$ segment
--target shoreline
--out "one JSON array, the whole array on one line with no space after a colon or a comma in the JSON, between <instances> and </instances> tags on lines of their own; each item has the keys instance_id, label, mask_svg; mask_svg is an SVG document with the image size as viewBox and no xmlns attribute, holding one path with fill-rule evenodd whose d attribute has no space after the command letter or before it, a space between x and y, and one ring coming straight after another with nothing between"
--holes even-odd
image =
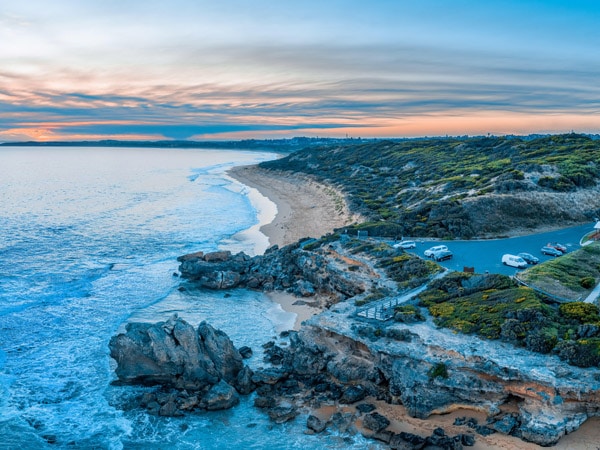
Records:
<instances>
[{"instance_id":1,"label":"shoreline","mask_svg":"<svg viewBox=\"0 0 600 450\"><path fill-rule=\"evenodd\" d=\"M303 238L318 238L355 221L356 217L351 215L342 194L332 187L314 180L308 177L295 174L284 174L262 169L255 165L250 166L237 166L227 171L226 175L247 187L250 201L257 210L259 218L258 224L232 237L237 240L260 239L261 244L256 246L256 253L262 253L268 248L275 245L280 247L292 244ZM323 310L321 298L313 298L306 301L284 292L270 292L266 295L285 311L296 315L293 329L298 331L302 322ZM263 236L266 236L268 242L265 246Z\"/></svg>"},{"instance_id":2,"label":"shoreline","mask_svg":"<svg viewBox=\"0 0 600 450\"><path fill-rule=\"evenodd\" d=\"M306 237L318 238L334 230L350 224L356 221L356 217L350 213L343 195L339 191L332 187L304 175L283 173L262 169L257 165L251 166L238 166L228 170L227 175L248 187L256 190L276 205L276 215L270 222L260 226L260 231L269 238L270 245L286 246Z\"/></svg>"},{"instance_id":3,"label":"shoreline","mask_svg":"<svg viewBox=\"0 0 600 450\"><path fill-rule=\"evenodd\" d=\"M270 245L285 246L306 237L319 237L354 221L344 200L342 208L336 208L336 199L343 198L340 193L307 177L294 174L288 175L262 169L257 166L241 166L228 170L227 175L262 195L276 206L276 211L270 222L266 219L251 229L251 233L244 238L251 238L258 231L268 238ZM377 403L382 413L392 421L390 429L397 431L407 431L422 435L430 434L436 427L441 426L450 433L469 432L467 428L453 425L454 419L459 416L476 417L480 423L485 423L486 416L484 412L467 409L458 409L448 414L433 415L426 419L419 419L409 416L403 406ZM323 310L318 298L306 301L284 292L271 292L266 295L284 311L296 314L293 330L298 330L304 321ZM578 430L562 437L553 448L558 450L577 449L585 449L596 450L600 437L600 417L587 420ZM544 447L520 439L516 437L496 433L489 436L475 435L476 439L474 450L490 450L494 449L517 450L525 449L532 450ZM338 409L333 405L312 412L325 419ZM516 237L522 234L518 232L508 237ZM547 232L557 227L548 227ZM524 234L530 234L532 230L527 230Z\"/></svg>"}]
</instances>

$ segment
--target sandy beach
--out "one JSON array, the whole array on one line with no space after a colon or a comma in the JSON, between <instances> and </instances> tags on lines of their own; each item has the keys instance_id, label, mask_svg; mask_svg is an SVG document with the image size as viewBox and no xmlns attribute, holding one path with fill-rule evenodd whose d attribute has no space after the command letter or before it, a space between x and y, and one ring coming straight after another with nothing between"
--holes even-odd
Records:
<instances>
[{"instance_id":1,"label":"sandy beach","mask_svg":"<svg viewBox=\"0 0 600 450\"><path fill-rule=\"evenodd\" d=\"M277 205L277 213L273 221L261 227L261 232L268 236L271 245L285 246L306 237L318 238L338 228L351 224L357 220L349 211L343 195L337 190L327 185L319 183L307 176L296 174L281 173L265 170L257 166L244 166L231 169L228 173L231 177L248 186L256 189Z\"/></svg>"},{"instance_id":2,"label":"sandy beach","mask_svg":"<svg viewBox=\"0 0 600 450\"><path fill-rule=\"evenodd\" d=\"M243 166L230 170L229 175L245 185L256 189L277 205L277 212L273 221L260 227L260 231L267 236L271 245L287 245L305 237L319 237L337 228L344 226L359 220L350 213L341 193L306 176L285 174L264 170L256 166ZM378 411L391 421L390 429L396 432L404 431L425 436L431 434L436 427L442 427L450 435L474 432L466 426L454 426L454 420L458 417L476 418L481 425L486 423L485 413L466 409L458 409L448 414L431 416L427 419L417 419L409 416L402 405L389 405L382 402L374 401L378 407ZM563 437L557 445L551 448L559 450L597 450L600 446L600 418L591 418L577 431ZM298 329L303 321L322 310L318 299L301 299L283 292L274 292L269 294L270 298L281 306L284 311L295 313L296 317L294 329ZM525 442L515 437L497 433L487 436L476 435L474 450L531 450L545 448L532 443ZM333 405L314 412L319 418L326 419L339 409ZM356 425L360 429L361 424L360 419ZM339 410L345 410L349 407L340 407Z\"/></svg>"},{"instance_id":3,"label":"sandy beach","mask_svg":"<svg viewBox=\"0 0 600 450\"><path fill-rule=\"evenodd\" d=\"M307 237L318 238L334 230L354 222L358 219L351 215L342 194L334 188L318 182L306 176L264 170L256 166L241 166L229 170L228 175L247 186L255 189L277 206L273 216L271 211L265 211L266 223L260 226L261 234L266 235L270 245L285 246ZM304 300L284 292L272 292L267 295L285 311L296 314L294 329L298 330L302 322L321 311L320 300L313 298ZM240 239L257 237L257 233L250 231L247 237L240 235Z\"/></svg>"}]
</instances>

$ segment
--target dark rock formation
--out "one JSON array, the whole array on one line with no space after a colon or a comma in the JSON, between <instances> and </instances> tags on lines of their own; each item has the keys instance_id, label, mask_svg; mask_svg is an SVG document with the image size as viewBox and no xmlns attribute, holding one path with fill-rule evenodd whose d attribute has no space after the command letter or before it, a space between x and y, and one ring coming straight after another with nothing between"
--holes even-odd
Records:
<instances>
[{"instance_id":1,"label":"dark rock formation","mask_svg":"<svg viewBox=\"0 0 600 450\"><path fill-rule=\"evenodd\" d=\"M378 432L382 431L390 425L390 421L385 417L377 412L372 412L374 413L369 413L364 416L363 421L363 425L368 429L373 431Z\"/></svg>"},{"instance_id":2,"label":"dark rock formation","mask_svg":"<svg viewBox=\"0 0 600 450\"><path fill-rule=\"evenodd\" d=\"M174 316L167 321L155 324L131 323L126 326L126 333L117 335L109 341L110 355L118 362L116 373L120 382L129 384L160 385L185 389L199 389L218 383L220 374L211 358L206 352L206 344L214 348L214 343L205 343L190 324ZM223 351L233 351L233 346L228 346ZM242 367L236 367L238 371Z\"/></svg>"},{"instance_id":3,"label":"dark rock formation","mask_svg":"<svg viewBox=\"0 0 600 450\"><path fill-rule=\"evenodd\" d=\"M352 404L362 400L366 397L367 393L366 389L359 385L351 385L343 389L342 396L339 401L341 403L348 404Z\"/></svg>"},{"instance_id":4,"label":"dark rock formation","mask_svg":"<svg viewBox=\"0 0 600 450\"><path fill-rule=\"evenodd\" d=\"M230 408L239 402L238 392L248 394L256 387L252 380L252 371L243 365L241 356L227 335L203 321L196 330L189 324L175 315L165 322L155 324L131 323L126 326L126 333L115 336L109 341L110 355L117 361L116 373L120 383L129 384L158 385L165 389L173 388L179 391L142 400L147 408L157 414L169 416L178 415L181 410L190 410L197 407L210 410ZM182 394L181 390L195 393L194 395Z\"/></svg>"},{"instance_id":5,"label":"dark rock formation","mask_svg":"<svg viewBox=\"0 0 600 450\"><path fill-rule=\"evenodd\" d=\"M328 424L317 417L313 415L309 415L307 419L307 428L317 433L320 433L326 429L326 425Z\"/></svg>"},{"instance_id":6,"label":"dark rock formation","mask_svg":"<svg viewBox=\"0 0 600 450\"><path fill-rule=\"evenodd\" d=\"M264 254L252 258L243 253L232 255L228 252L203 253L199 252L179 257L181 276L204 288L215 289L227 289L237 287L267 290L286 290L296 295L305 297L321 293L334 298L334 301L351 297L363 292L365 288L362 281L358 281L342 267L338 268L332 267L325 255L319 252L303 250L298 243L276 250L271 249Z\"/></svg>"},{"instance_id":7,"label":"dark rock formation","mask_svg":"<svg viewBox=\"0 0 600 450\"><path fill-rule=\"evenodd\" d=\"M252 349L250 347L246 346L243 346L238 349L238 350L243 359L247 359L251 357L252 357L253 353Z\"/></svg>"},{"instance_id":8,"label":"dark rock formation","mask_svg":"<svg viewBox=\"0 0 600 450\"><path fill-rule=\"evenodd\" d=\"M238 404L240 400L237 392L233 387L223 380L212 386L202 400L202 406L208 410L219 410L228 409Z\"/></svg>"}]
</instances>

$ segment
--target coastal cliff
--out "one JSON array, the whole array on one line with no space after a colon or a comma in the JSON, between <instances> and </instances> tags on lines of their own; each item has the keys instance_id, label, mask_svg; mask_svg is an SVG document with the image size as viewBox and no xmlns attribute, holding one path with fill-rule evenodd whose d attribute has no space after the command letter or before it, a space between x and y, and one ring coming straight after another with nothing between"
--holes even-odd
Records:
<instances>
[{"instance_id":1,"label":"coastal cliff","mask_svg":"<svg viewBox=\"0 0 600 450\"><path fill-rule=\"evenodd\" d=\"M458 333L454 330L439 327L438 317L427 315L424 305L413 302L398 309L385 321L366 318L358 314L361 304L367 308L381 299L425 283L435 277L437 265L388 246L378 240L361 240L340 236L328 236L319 241L309 241L278 249L273 247L264 255L251 258L244 254L232 255L228 252L198 253L181 257L180 271L189 284L214 289L245 287L268 290L285 290L304 297L325 296L327 309L304 323L300 331L291 333L289 348L271 347L271 362L280 368L273 386L284 385L289 379L302 380L306 388L302 397L290 396L286 401L306 406L315 400L315 384L330 386L329 401L338 401L340 397L333 394L358 386L366 395L404 406L411 416L421 418L447 413L462 408L484 412L490 421L481 431L509 434L540 445L554 445L562 436L579 428L588 418L600 415L600 373L597 367L581 368L568 363L573 361L558 351L547 355L532 350L534 341L526 345L515 340L509 331L520 327L533 333L541 326L536 320L543 313L556 314L557 308L534 299L535 292L514 286L510 278L497 275L455 274L431 283L433 290L422 293L423 299L444 294L440 286L446 288L447 303L477 299L479 294L490 303L492 298L523 310L523 314L507 311L497 316L508 325L495 324L502 329L499 340ZM568 326L588 334L590 325L577 327L574 321ZM431 307L439 312L445 303L439 299ZM286 398L286 389L279 392Z\"/></svg>"},{"instance_id":2,"label":"coastal cliff","mask_svg":"<svg viewBox=\"0 0 600 450\"><path fill-rule=\"evenodd\" d=\"M568 365L554 356L544 356L496 342L484 340L471 336L457 335L448 330L436 329L431 323L382 325L375 323L360 323L354 317L354 309L347 303L341 303L304 323L303 328L293 337L285 359L288 368L294 373L315 376L324 373L347 384L368 386L369 392L392 403L404 405L412 416L422 418L435 414L443 414L461 408L487 412L491 429L545 446L553 445L565 434L574 431L589 417L600 415L600 375L598 371L581 369Z\"/></svg>"}]
</instances>

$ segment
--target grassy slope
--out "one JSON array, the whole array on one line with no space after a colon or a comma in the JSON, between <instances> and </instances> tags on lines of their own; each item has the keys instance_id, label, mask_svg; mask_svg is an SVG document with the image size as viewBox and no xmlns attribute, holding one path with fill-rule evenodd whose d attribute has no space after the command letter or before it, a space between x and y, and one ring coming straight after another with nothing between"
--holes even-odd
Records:
<instances>
[{"instance_id":1,"label":"grassy slope","mask_svg":"<svg viewBox=\"0 0 600 450\"><path fill-rule=\"evenodd\" d=\"M455 272L442 279L434 281L427 290L420 295L420 305L426 307L437 325L467 334L475 334L488 339L499 339L538 353L554 353L571 364L583 367L597 367L600 363L600 312L597 305L575 301L558 305L531 288L519 285L511 278L501 275L477 275ZM575 300L584 299L600 280L600 243L594 243L568 254L535 266L523 272L520 278L532 286L557 295Z\"/></svg>"},{"instance_id":2,"label":"grassy slope","mask_svg":"<svg viewBox=\"0 0 600 450\"><path fill-rule=\"evenodd\" d=\"M520 278L526 283L542 290L567 299L574 300L585 299L600 280L600 242L583 247L574 252L562 256L526 270L520 274Z\"/></svg>"},{"instance_id":3,"label":"grassy slope","mask_svg":"<svg viewBox=\"0 0 600 450\"><path fill-rule=\"evenodd\" d=\"M352 209L377 224L377 234L446 237L469 237L505 233L517 225L527 228L585 220L600 213L600 200L595 195L586 211L574 210L575 202L559 202L549 209L545 194L555 197L595 187L600 175L600 141L594 141L584 136L571 134L546 137L529 141L516 138L423 139L398 142L382 141L373 143L303 150L281 159L260 164L267 168L305 172L331 182L346 191Z\"/></svg>"}]
</instances>

